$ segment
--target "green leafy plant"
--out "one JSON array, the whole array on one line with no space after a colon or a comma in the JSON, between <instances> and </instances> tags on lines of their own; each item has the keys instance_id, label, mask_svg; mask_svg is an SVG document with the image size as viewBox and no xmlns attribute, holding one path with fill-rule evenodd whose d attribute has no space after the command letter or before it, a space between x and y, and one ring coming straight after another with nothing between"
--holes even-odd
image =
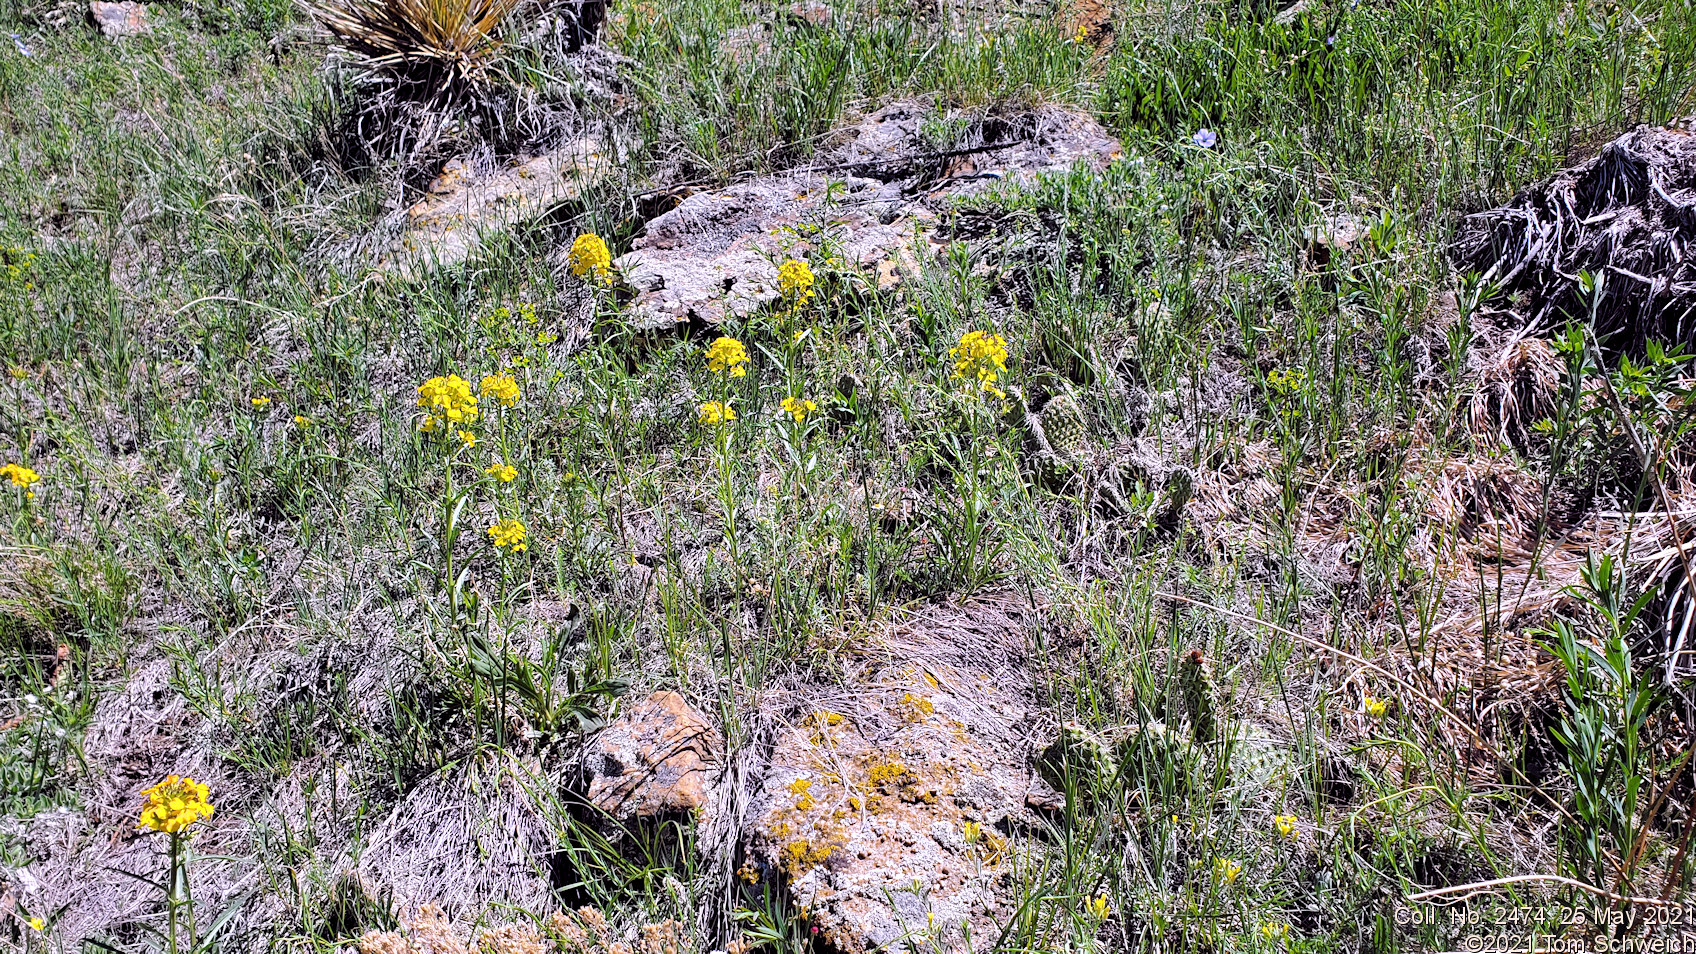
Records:
<instances>
[{"instance_id":1,"label":"green leafy plant","mask_svg":"<svg viewBox=\"0 0 1696 954\"><path fill-rule=\"evenodd\" d=\"M1639 876L1660 803L1654 796L1658 784L1676 772L1690 756L1688 750L1670 765L1657 762L1655 717L1668 700L1660 684L1634 659L1633 646L1640 644L1645 624L1643 612L1655 595L1653 589L1632 600L1625 591L1622 571L1610 555L1589 561L1582 573L1583 585L1570 590L1582 610L1577 619L1558 619L1546 632L1543 644L1565 668L1566 713L1551 731L1566 757L1564 767L1572 786L1572 811L1562 824L1563 844L1575 873L1597 886L1630 895Z\"/></svg>"}]
</instances>

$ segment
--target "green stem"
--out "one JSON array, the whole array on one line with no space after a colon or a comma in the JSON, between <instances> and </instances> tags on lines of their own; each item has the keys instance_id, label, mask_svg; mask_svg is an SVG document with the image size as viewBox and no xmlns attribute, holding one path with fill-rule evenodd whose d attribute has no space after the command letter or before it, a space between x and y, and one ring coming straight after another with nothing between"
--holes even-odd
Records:
<instances>
[{"instance_id":1,"label":"green stem","mask_svg":"<svg viewBox=\"0 0 1696 954\"><path fill-rule=\"evenodd\" d=\"M170 954L178 954L177 931L178 886L181 875L181 834L173 831L169 836L169 857L167 879L168 950Z\"/></svg>"}]
</instances>

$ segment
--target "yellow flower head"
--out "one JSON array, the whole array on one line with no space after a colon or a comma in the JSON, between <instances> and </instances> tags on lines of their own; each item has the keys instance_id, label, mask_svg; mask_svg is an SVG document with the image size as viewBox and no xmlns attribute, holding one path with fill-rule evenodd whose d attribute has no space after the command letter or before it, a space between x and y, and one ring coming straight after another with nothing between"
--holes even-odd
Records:
<instances>
[{"instance_id":1,"label":"yellow flower head","mask_svg":"<svg viewBox=\"0 0 1696 954\"><path fill-rule=\"evenodd\" d=\"M498 462L486 468L485 472L502 483L508 483L515 479L517 474L516 468L505 462Z\"/></svg>"},{"instance_id":2,"label":"yellow flower head","mask_svg":"<svg viewBox=\"0 0 1696 954\"><path fill-rule=\"evenodd\" d=\"M482 395L492 399L504 407L514 407L518 402L521 392L512 374L504 373L486 376L481 380L479 390Z\"/></svg>"},{"instance_id":3,"label":"yellow flower head","mask_svg":"<svg viewBox=\"0 0 1696 954\"><path fill-rule=\"evenodd\" d=\"M1279 940L1288 938L1290 930L1289 924L1285 922L1264 922L1261 927L1261 932L1264 938L1269 941Z\"/></svg>"},{"instance_id":4,"label":"yellow flower head","mask_svg":"<svg viewBox=\"0 0 1696 954\"><path fill-rule=\"evenodd\" d=\"M469 382L457 375L432 377L418 388L417 406L424 408L426 416L419 428L426 433L432 433L476 421L478 414L478 399L472 392Z\"/></svg>"},{"instance_id":5,"label":"yellow flower head","mask_svg":"<svg viewBox=\"0 0 1696 954\"><path fill-rule=\"evenodd\" d=\"M487 531L495 547L500 550L516 553L526 550L526 529L524 524L517 519L509 518L500 521L489 527Z\"/></svg>"},{"instance_id":6,"label":"yellow flower head","mask_svg":"<svg viewBox=\"0 0 1696 954\"><path fill-rule=\"evenodd\" d=\"M743 377L746 373L745 365L749 362L748 353L740 341L730 337L720 337L710 346L705 355L710 370L716 373L723 373L731 377Z\"/></svg>"},{"instance_id":7,"label":"yellow flower head","mask_svg":"<svg viewBox=\"0 0 1696 954\"><path fill-rule=\"evenodd\" d=\"M32 916L28 921L29 928L39 933L46 931L46 923L39 916Z\"/></svg>"},{"instance_id":8,"label":"yellow flower head","mask_svg":"<svg viewBox=\"0 0 1696 954\"><path fill-rule=\"evenodd\" d=\"M800 302L810 299L814 294L815 279L809 265L804 261L796 259L788 259L779 267L779 290L784 297Z\"/></svg>"},{"instance_id":9,"label":"yellow flower head","mask_svg":"<svg viewBox=\"0 0 1696 954\"><path fill-rule=\"evenodd\" d=\"M782 403L782 409L790 414L796 423L804 422L807 417L817 409L816 403L810 400L800 399L793 397L786 397Z\"/></svg>"},{"instance_id":10,"label":"yellow flower head","mask_svg":"<svg viewBox=\"0 0 1696 954\"><path fill-rule=\"evenodd\" d=\"M1096 920L1105 920L1111 913L1111 908L1108 897L1103 894L1088 901L1086 906L1088 914Z\"/></svg>"},{"instance_id":11,"label":"yellow flower head","mask_svg":"<svg viewBox=\"0 0 1696 954\"><path fill-rule=\"evenodd\" d=\"M1274 829L1280 837L1293 841L1299 836L1296 828L1297 818L1292 815L1277 815L1273 821Z\"/></svg>"},{"instance_id":12,"label":"yellow flower head","mask_svg":"<svg viewBox=\"0 0 1696 954\"><path fill-rule=\"evenodd\" d=\"M974 821L966 821L963 827L963 840L968 844L976 844L982 837L982 830L981 823Z\"/></svg>"},{"instance_id":13,"label":"yellow flower head","mask_svg":"<svg viewBox=\"0 0 1696 954\"><path fill-rule=\"evenodd\" d=\"M1215 861L1214 872L1217 879L1226 884L1232 884L1241 873L1241 865L1230 859L1221 858Z\"/></svg>"},{"instance_id":14,"label":"yellow flower head","mask_svg":"<svg viewBox=\"0 0 1696 954\"><path fill-rule=\"evenodd\" d=\"M0 467L0 476L9 479L12 485L17 488L27 490L35 483L41 479L39 474L31 468L17 463L10 463Z\"/></svg>"},{"instance_id":15,"label":"yellow flower head","mask_svg":"<svg viewBox=\"0 0 1696 954\"><path fill-rule=\"evenodd\" d=\"M1000 336L986 331L971 331L963 335L958 345L950 351L950 357L954 360L953 375L956 379L977 381L982 390L997 397L1003 397L1004 393L996 384L1001 373L1005 372L1008 353L1005 340Z\"/></svg>"},{"instance_id":16,"label":"yellow flower head","mask_svg":"<svg viewBox=\"0 0 1696 954\"><path fill-rule=\"evenodd\" d=\"M250 399L251 405L255 408L263 408L267 406L271 403L272 399L267 396L257 396Z\"/></svg>"},{"instance_id":17,"label":"yellow flower head","mask_svg":"<svg viewBox=\"0 0 1696 954\"><path fill-rule=\"evenodd\" d=\"M1376 720L1384 717L1387 711L1388 705L1387 701L1368 695L1365 698L1365 703L1364 707L1367 714L1372 718Z\"/></svg>"},{"instance_id":18,"label":"yellow flower head","mask_svg":"<svg viewBox=\"0 0 1696 954\"><path fill-rule=\"evenodd\" d=\"M573 275L580 278L604 279L611 264L610 250L606 244L599 236L592 233L584 233L575 238L567 257L567 266Z\"/></svg>"},{"instance_id":19,"label":"yellow flower head","mask_svg":"<svg viewBox=\"0 0 1696 954\"><path fill-rule=\"evenodd\" d=\"M293 416L293 422L296 427L304 429L312 425L312 421L308 418L300 415Z\"/></svg>"},{"instance_id":20,"label":"yellow flower head","mask_svg":"<svg viewBox=\"0 0 1696 954\"><path fill-rule=\"evenodd\" d=\"M701 404L698 409L698 421L702 424L712 426L720 425L734 420L736 416L732 407L728 403L712 401Z\"/></svg>"},{"instance_id":21,"label":"yellow flower head","mask_svg":"<svg viewBox=\"0 0 1696 954\"><path fill-rule=\"evenodd\" d=\"M208 800L208 786L188 778L170 774L166 780L145 791L143 795L147 800L140 814L139 827L172 834L180 833L192 825L213 814L214 808Z\"/></svg>"}]
</instances>

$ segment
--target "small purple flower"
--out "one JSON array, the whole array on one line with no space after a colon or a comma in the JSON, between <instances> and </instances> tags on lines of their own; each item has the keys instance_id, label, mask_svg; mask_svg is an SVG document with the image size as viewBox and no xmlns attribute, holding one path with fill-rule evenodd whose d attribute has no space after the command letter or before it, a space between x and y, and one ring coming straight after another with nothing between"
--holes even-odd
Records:
<instances>
[{"instance_id":1,"label":"small purple flower","mask_svg":"<svg viewBox=\"0 0 1696 954\"><path fill-rule=\"evenodd\" d=\"M1197 131L1193 137L1193 142L1199 147L1205 149L1211 149L1217 142L1217 136L1211 129L1203 128Z\"/></svg>"},{"instance_id":2,"label":"small purple flower","mask_svg":"<svg viewBox=\"0 0 1696 954\"><path fill-rule=\"evenodd\" d=\"M25 57L33 57L33 52L25 43L17 33L11 33L10 37L14 43L18 52Z\"/></svg>"}]
</instances>

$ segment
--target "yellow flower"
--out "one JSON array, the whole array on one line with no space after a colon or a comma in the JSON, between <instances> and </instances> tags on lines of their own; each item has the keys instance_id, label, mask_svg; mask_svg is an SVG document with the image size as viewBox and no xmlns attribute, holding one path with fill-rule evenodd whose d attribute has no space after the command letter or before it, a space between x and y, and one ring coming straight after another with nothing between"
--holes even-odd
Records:
<instances>
[{"instance_id":1,"label":"yellow flower","mask_svg":"<svg viewBox=\"0 0 1696 954\"><path fill-rule=\"evenodd\" d=\"M800 399L793 397L786 397L782 403L782 409L790 414L796 423L801 423L813 412L817 410L817 404L810 400Z\"/></svg>"},{"instance_id":2,"label":"yellow flower","mask_svg":"<svg viewBox=\"0 0 1696 954\"><path fill-rule=\"evenodd\" d=\"M467 447L474 446L477 440L476 435L470 431L464 430L458 430L458 436Z\"/></svg>"},{"instance_id":3,"label":"yellow flower","mask_svg":"<svg viewBox=\"0 0 1696 954\"><path fill-rule=\"evenodd\" d=\"M737 339L729 337L720 337L710 346L705 355L711 371L718 373L724 373L731 377L743 377L746 373L745 365L750 361L745 347Z\"/></svg>"},{"instance_id":4,"label":"yellow flower","mask_svg":"<svg viewBox=\"0 0 1696 954\"><path fill-rule=\"evenodd\" d=\"M294 425L298 428L305 428L311 426L313 422L307 417L296 414L293 418Z\"/></svg>"},{"instance_id":5,"label":"yellow flower","mask_svg":"<svg viewBox=\"0 0 1696 954\"><path fill-rule=\"evenodd\" d=\"M512 553L516 553L526 550L526 529L523 523L516 519L508 518L500 521L489 527L487 531L495 547L499 550L506 550Z\"/></svg>"},{"instance_id":6,"label":"yellow flower","mask_svg":"<svg viewBox=\"0 0 1696 954\"><path fill-rule=\"evenodd\" d=\"M1088 914L1096 920L1105 920L1111 913L1109 899L1104 895L1099 895L1087 902L1086 906Z\"/></svg>"},{"instance_id":7,"label":"yellow flower","mask_svg":"<svg viewBox=\"0 0 1696 954\"><path fill-rule=\"evenodd\" d=\"M610 250L604 241L598 236L592 233L584 233L575 238L567 257L567 266L573 275L580 278L588 277L597 280L602 280L610 267L611 261Z\"/></svg>"},{"instance_id":8,"label":"yellow flower","mask_svg":"<svg viewBox=\"0 0 1696 954\"><path fill-rule=\"evenodd\" d=\"M1264 938L1269 941L1283 939L1289 936L1290 927L1288 923L1282 922L1264 922L1261 927L1261 932Z\"/></svg>"},{"instance_id":9,"label":"yellow flower","mask_svg":"<svg viewBox=\"0 0 1696 954\"><path fill-rule=\"evenodd\" d=\"M982 331L971 331L962 336L959 345L950 350L950 357L954 359L953 376L957 379L969 379L976 380L984 392L998 397L1004 397L1004 393L996 384L1001 373L1005 372L1008 353L1005 340L999 335Z\"/></svg>"},{"instance_id":10,"label":"yellow flower","mask_svg":"<svg viewBox=\"0 0 1696 954\"><path fill-rule=\"evenodd\" d=\"M1368 715L1375 720L1383 718L1387 712L1388 704L1386 700L1378 699L1368 694L1365 698L1365 710Z\"/></svg>"},{"instance_id":11,"label":"yellow flower","mask_svg":"<svg viewBox=\"0 0 1696 954\"><path fill-rule=\"evenodd\" d=\"M504 462L497 462L486 469L485 472L503 483L510 482L516 478L517 473L516 468Z\"/></svg>"},{"instance_id":12,"label":"yellow flower","mask_svg":"<svg viewBox=\"0 0 1696 954\"><path fill-rule=\"evenodd\" d=\"M966 821L963 827L963 839L968 844L974 844L981 840L982 834L981 823L974 821Z\"/></svg>"},{"instance_id":13,"label":"yellow flower","mask_svg":"<svg viewBox=\"0 0 1696 954\"><path fill-rule=\"evenodd\" d=\"M1214 875L1225 884L1232 884L1241 873L1241 866L1233 860L1222 858L1216 861L1214 868Z\"/></svg>"},{"instance_id":14,"label":"yellow flower","mask_svg":"<svg viewBox=\"0 0 1696 954\"><path fill-rule=\"evenodd\" d=\"M9 479L12 485L17 488L27 490L35 483L41 479L39 474L29 467L16 463L10 463L0 467L0 476Z\"/></svg>"},{"instance_id":15,"label":"yellow flower","mask_svg":"<svg viewBox=\"0 0 1696 954\"><path fill-rule=\"evenodd\" d=\"M28 919L28 924L31 929L38 932L44 932L46 928L45 922L39 916L34 916Z\"/></svg>"},{"instance_id":16,"label":"yellow flower","mask_svg":"<svg viewBox=\"0 0 1696 954\"><path fill-rule=\"evenodd\" d=\"M701 404L698 409L698 419L701 424L715 426L733 421L736 416L732 407L728 403L712 401Z\"/></svg>"},{"instance_id":17,"label":"yellow flower","mask_svg":"<svg viewBox=\"0 0 1696 954\"><path fill-rule=\"evenodd\" d=\"M271 403L272 399L267 396L258 396L250 399L251 405L255 408L263 408L267 406Z\"/></svg>"},{"instance_id":18,"label":"yellow flower","mask_svg":"<svg viewBox=\"0 0 1696 954\"><path fill-rule=\"evenodd\" d=\"M1294 815L1277 815L1273 821L1274 828L1278 835L1288 840L1294 840L1299 836L1296 829L1297 819Z\"/></svg>"},{"instance_id":19,"label":"yellow flower","mask_svg":"<svg viewBox=\"0 0 1696 954\"><path fill-rule=\"evenodd\" d=\"M520 389L511 374L504 373L486 376L480 382L480 392L483 396L491 398L504 407L512 407L517 404L520 396Z\"/></svg>"},{"instance_id":20,"label":"yellow flower","mask_svg":"<svg viewBox=\"0 0 1696 954\"><path fill-rule=\"evenodd\" d=\"M164 781L142 793L147 800L140 814L139 827L172 834L178 834L199 821L212 815L214 808L208 800L208 786L195 782L192 778L171 775Z\"/></svg>"},{"instance_id":21,"label":"yellow flower","mask_svg":"<svg viewBox=\"0 0 1696 954\"><path fill-rule=\"evenodd\" d=\"M469 382L457 375L432 377L418 388L417 406L424 408L426 416L419 428L426 433L432 433L438 430L476 421L479 413L476 396L472 392Z\"/></svg>"},{"instance_id":22,"label":"yellow flower","mask_svg":"<svg viewBox=\"0 0 1696 954\"><path fill-rule=\"evenodd\" d=\"M806 301L813 296L815 279L810 267L805 261L790 259L782 263L779 269L779 289L782 295L798 302Z\"/></svg>"}]
</instances>

